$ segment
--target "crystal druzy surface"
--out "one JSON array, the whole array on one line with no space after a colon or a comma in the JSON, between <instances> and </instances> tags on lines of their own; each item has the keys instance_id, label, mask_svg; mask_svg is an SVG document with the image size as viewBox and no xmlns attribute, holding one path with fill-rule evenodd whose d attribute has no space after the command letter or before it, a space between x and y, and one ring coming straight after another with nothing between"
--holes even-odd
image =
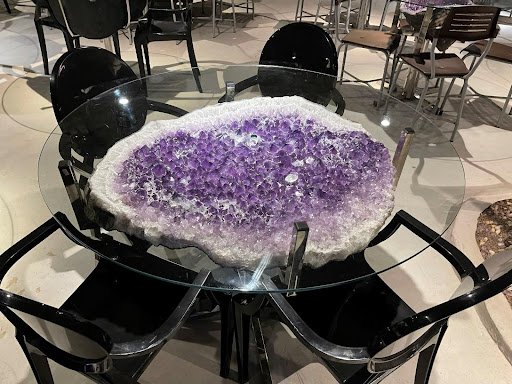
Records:
<instances>
[{"instance_id":1,"label":"crystal druzy surface","mask_svg":"<svg viewBox=\"0 0 512 384\"><path fill-rule=\"evenodd\" d=\"M138 132L119 142L111 148L90 180L89 203L113 214L117 229L145 238L156 244L172 246L191 244L203 249L216 263L226 266L255 268L263 258L271 265L284 265L289 251L294 221L306 221L311 228L304 262L318 268L333 259L342 259L364 248L382 226L393 207L393 169L388 151L384 145L371 138L360 125L346 120L318 105L297 97L278 98L258 98L206 107L175 120L150 122Z\"/></svg>"}]
</instances>

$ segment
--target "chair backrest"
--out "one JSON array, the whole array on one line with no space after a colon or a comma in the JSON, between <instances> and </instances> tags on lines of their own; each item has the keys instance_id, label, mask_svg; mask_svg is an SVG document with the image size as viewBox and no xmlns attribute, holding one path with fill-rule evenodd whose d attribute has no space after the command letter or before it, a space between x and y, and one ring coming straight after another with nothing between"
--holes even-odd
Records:
<instances>
[{"instance_id":1,"label":"chair backrest","mask_svg":"<svg viewBox=\"0 0 512 384\"><path fill-rule=\"evenodd\" d=\"M498 34L497 24L500 12L500 8L488 6L471 5L473 6L456 6L451 8L441 27L434 30L432 34L434 38L439 38L452 39L460 41L474 41L483 39L494 38Z\"/></svg>"},{"instance_id":2,"label":"chair backrest","mask_svg":"<svg viewBox=\"0 0 512 384\"><path fill-rule=\"evenodd\" d=\"M64 0L48 0L51 11L55 16L58 22L69 31L72 36L80 36L92 39L101 39L109 37L121 29L126 28L131 20L131 5L129 0L88 1Z\"/></svg>"},{"instance_id":3,"label":"chair backrest","mask_svg":"<svg viewBox=\"0 0 512 384\"><path fill-rule=\"evenodd\" d=\"M72 50L63 54L56 63L51 75L50 86L51 99L56 118L64 135L69 135L76 140L75 150L83 156L102 157L112 143L139 129L145 123L147 112L147 104L143 84L128 65L114 54L101 48L89 47ZM88 110L78 116L67 117L72 111L106 91L127 83L123 88L123 94L111 96L120 100L104 100L100 103L87 103L83 108ZM124 103L120 101L124 97L130 103ZM87 146L88 140L95 145Z\"/></svg>"},{"instance_id":4,"label":"chair backrest","mask_svg":"<svg viewBox=\"0 0 512 384\"><path fill-rule=\"evenodd\" d=\"M436 338L450 316L473 306L498 294L512 284L512 250L505 250L486 260L472 271L469 275L463 278L460 285L449 300L391 325L376 336L369 348L370 354L374 356L370 363L376 371L393 369L402 364L404 359L410 359L412 352L416 352L422 348L428 346L432 339ZM400 352L396 353L396 345L406 337L410 338L415 335L419 337L412 337L413 341L405 348L400 348ZM392 355L381 352L394 350Z\"/></svg>"},{"instance_id":5,"label":"chair backrest","mask_svg":"<svg viewBox=\"0 0 512 384\"><path fill-rule=\"evenodd\" d=\"M286 25L274 33L266 43L260 56L259 65L286 67L306 70L303 72L295 70L287 72L282 70L278 71L263 67L258 70L258 81L261 92L265 96L279 96L298 95L314 102L326 105L331 98L331 91L335 88L338 69L338 63L336 47L330 36L321 27L307 23L298 22Z\"/></svg>"}]
</instances>

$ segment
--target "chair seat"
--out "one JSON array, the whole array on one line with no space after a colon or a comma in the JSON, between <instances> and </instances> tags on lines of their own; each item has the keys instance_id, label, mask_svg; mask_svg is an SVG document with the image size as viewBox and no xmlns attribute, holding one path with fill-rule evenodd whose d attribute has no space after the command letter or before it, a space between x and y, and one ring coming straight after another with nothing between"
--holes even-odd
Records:
<instances>
[{"instance_id":1,"label":"chair seat","mask_svg":"<svg viewBox=\"0 0 512 384\"><path fill-rule=\"evenodd\" d=\"M400 42L400 35L395 33L381 31L367 30L352 30L341 40L345 43L376 50L392 52L397 48Z\"/></svg>"},{"instance_id":2,"label":"chair seat","mask_svg":"<svg viewBox=\"0 0 512 384\"><path fill-rule=\"evenodd\" d=\"M435 77L461 77L467 75L469 71L464 62L464 61L455 54L447 54L441 53L435 55ZM419 71L426 76L430 76L431 72L431 66L430 53L415 54L410 54L400 55L400 58L407 64Z\"/></svg>"},{"instance_id":3,"label":"chair seat","mask_svg":"<svg viewBox=\"0 0 512 384\"><path fill-rule=\"evenodd\" d=\"M175 22L163 20L152 20L151 24L142 24L138 26L136 33L136 39L142 39L150 41L154 41L163 40L163 41L176 39L176 37L183 37L184 40L187 37L188 27L186 22Z\"/></svg>"},{"instance_id":4,"label":"chair seat","mask_svg":"<svg viewBox=\"0 0 512 384\"><path fill-rule=\"evenodd\" d=\"M121 343L144 337L154 332L167 320L187 290L187 288L155 280L106 261L100 260L99 264L63 305L62 308L75 313L97 325L108 333L114 343Z\"/></svg>"},{"instance_id":5,"label":"chair seat","mask_svg":"<svg viewBox=\"0 0 512 384\"><path fill-rule=\"evenodd\" d=\"M493 42L489 51L486 58L489 59L506 62L507 63L512 63L512 46L499 43ZM481 40L469 45L462 50L477 56L481 55L487 44L487 40Z\"/></svg>"}]
</instances>

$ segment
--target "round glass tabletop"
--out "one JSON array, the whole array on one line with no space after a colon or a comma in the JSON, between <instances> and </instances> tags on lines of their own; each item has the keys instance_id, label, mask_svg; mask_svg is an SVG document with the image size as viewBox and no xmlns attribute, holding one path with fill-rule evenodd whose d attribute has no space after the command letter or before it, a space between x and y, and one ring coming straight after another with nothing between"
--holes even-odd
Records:
<instances>
[{"instance_id":1,"label":"round glass tabletop","mask_svg":"<svg viewBox=\"0 0 512 384\"><path fill-rule=\"evenodd\" d=\"M47 139L39 158L39 183L41 192L50 211L65 228L71 226L81 232L82 244L92 249L100 257L149 276L174 283L193 286L194 276L201 270L211 271L204 288L227 292L266 292L269 288L284 292L316 289L349 282L388 270L408 260L428 248L430 244L402 226L385 240L348 256L319 265L303 262L308 250L306 232L317 230L312 223L296 223L290 226L286 257L263 253L257 264L236 267L214 257L202 248L185 242L176 247L156 241L149 243L144 233L153 224L127 234L113 228L109 213L101 212L95 216L88 213L89 180L111 147L152 121L179 119L180 115L223 102L259 98L263 96L301 96L334 113L342 114L343 118L359 124L376 140L384 145L397 168L396 187L394 191L394 207L386 223L402 210L441 236L456 217L463 199L465 184L463 169L459 157L449 141L433 123L406 104L364 85L353 83L338 84L335 77L291 68L251 65L211 65L201 68L202 93L198 92L190 70L177 70L126 83L95 96L64 118ZM245 238L247 247L266 242L265 231L250 231ZM217 235L225 241L226 237L220 226ZM262 285L265 279L271 279L273 284ZM243 259L243 243L238 256Z\"/></svg>"}]
</instances>

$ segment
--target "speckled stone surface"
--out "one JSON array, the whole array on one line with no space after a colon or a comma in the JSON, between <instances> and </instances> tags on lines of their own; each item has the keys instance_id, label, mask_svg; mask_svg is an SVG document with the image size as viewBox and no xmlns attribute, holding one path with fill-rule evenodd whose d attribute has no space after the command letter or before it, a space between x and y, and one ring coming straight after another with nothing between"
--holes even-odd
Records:
<instances>
[{"instance_id":1,"label":"speckled stone surface","mask_svg":"<svg viewBox=\"0 0 512 384\"><path fill-rule=\"evenodd\" d=\"M512 246L512 199L508 199L495 202L482 212L478 219L476 233L476 239L483 257L488 258L497 253ZM512 289L509 288L503 292L512 307Z\"/></svg>"}]
</instances>

